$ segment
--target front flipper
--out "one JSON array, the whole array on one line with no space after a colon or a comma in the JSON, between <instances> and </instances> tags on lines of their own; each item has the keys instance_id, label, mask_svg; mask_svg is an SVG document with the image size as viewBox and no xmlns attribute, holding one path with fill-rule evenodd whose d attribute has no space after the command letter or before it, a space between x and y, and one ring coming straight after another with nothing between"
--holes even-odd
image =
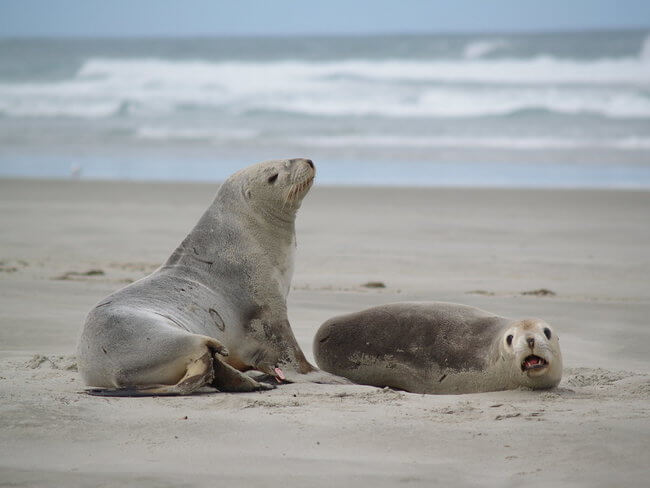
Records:
<instances>
[{"instance_id":1,"label":"front flipper","mask_svg":"<svg viewBox=\"0 0 650 488\"><path fill-rule=\"evenodd\" d=\"M355 384L348 379L320 370L316 370L306 373L299 373L294 371L283 369L282 371L285 377L281 383L306 383L329 384ZM256 380L256 381L271 384L276 384L279 382L277 377L269 374L256 372L248 374Z\"/></svg>"},{"instance_id":2,"label":"front flipper","mask_svg":"<svg viewBox=\"0 0 650 488\"><path fill-rule=\"evenodd\" d=\"M214 377L210 385L223 392L246 392L275 389L273 385L259 382L222 361L216 355L213 362Z\"/></svg>"},{"instance_id":3,"label":"front flipper","mask_svg":"<svg viewBox=\"0 0 650 488\"><path fill-rule=\"evenodd\" d=\"M329 384L350 385L354 383L347 379L321 370L316 370L303 374L292 371L284 370L286 381L293 383L306 383Z\"/></svg>"}]
</instances>

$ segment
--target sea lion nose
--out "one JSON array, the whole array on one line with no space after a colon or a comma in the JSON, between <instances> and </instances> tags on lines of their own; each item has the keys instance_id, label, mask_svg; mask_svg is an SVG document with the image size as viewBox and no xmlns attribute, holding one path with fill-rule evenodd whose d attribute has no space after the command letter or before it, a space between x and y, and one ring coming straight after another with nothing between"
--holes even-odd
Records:
<instances>
[{"instance_id":1,"label":"sea lion nose","mask_svg":"<svg viewBox=\"0 0 650 488\"><path fill-rule=\"evenodd\" d=\"M306 163L313 169L315 168L312 160L311 159L299 158L300 159L295 159L291 161L294 162L299 162L301 161Z\"/></svg>"},{"instance_id":2,"label":"sea lion nose","mask_svg":"<svg viewBox=\"0 0 650 488\"><path fill-rule=\"evenodd\" d=\"M532 349L534 348L535 340L533 337L530 337L526 339L526 340L530 348Z\"/></svg>"}]
</instances>

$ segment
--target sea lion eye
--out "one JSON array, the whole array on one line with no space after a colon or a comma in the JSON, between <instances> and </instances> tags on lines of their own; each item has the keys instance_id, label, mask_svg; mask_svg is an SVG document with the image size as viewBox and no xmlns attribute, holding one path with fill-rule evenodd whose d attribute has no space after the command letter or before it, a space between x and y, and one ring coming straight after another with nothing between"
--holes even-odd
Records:
<instances>
[{"instance_id":1,"label":"sea lion eye","mask_svg":"<svg viewBox=\"0 0 650 488\"><path fill-rule=\"evenodd\" d=\"M513 335L508 335L506 339L506 341L508 345L512 345L513 337Z\"/></svg>"},{"instance_id":2,"label":"sea lion eye","mask_svg":"<svg viewBox=\"0 0 650 488\"><path fill-rule=\"evenodd\" d=\"M276 181L278 177L278 173L277 173L269 177L267 181L271 184L272 184Z\"/></svg>"},{"instance_id":3,"label":"sea lion eye","mask_svg":"<svg viewBox=\"0 0 650 488\"><path fill-rule=\"evenodd\" d=\"M544 333L547 339L551 340L551 330L548 328L544 328Z\"/></svg>"}]
</instances>

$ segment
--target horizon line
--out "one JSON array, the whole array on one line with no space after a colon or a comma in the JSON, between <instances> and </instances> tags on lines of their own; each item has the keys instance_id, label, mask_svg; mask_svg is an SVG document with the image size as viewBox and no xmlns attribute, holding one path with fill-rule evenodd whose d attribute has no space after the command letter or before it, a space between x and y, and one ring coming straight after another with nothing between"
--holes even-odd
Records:
<instances>
[{"instance_id":1,"label":"horizon line","mask_svg":"<svg viewBox=\"0 0 650 488\"><path fill-rule=\"evenodd\" d=\"M84 39L105 40L134 40L177 39L181 40L196 39L238 39L251 38L270 39L313 38L333 38L337 37L358 38L381 37L423 37L427 36L510 35L541 35L564 34L606 33L621 32L638 32L647 31L650 35L650 24L644 26L602 27L549 28L532 29L474 30L446 30L405 32L401 31L355 32L319 33L233 33L229 34L209 33L186 34L166 33L136 34L50 34L21 34L7 35L0 33L0 41L15 40L80 40Z\"/></svg>"}]
</instances>

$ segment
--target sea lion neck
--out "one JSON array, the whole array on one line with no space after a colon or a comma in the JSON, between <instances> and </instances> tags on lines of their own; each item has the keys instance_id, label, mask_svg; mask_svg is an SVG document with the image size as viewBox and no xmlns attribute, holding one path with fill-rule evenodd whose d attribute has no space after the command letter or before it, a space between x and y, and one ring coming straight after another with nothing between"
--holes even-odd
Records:
<instances>
[{"instance_id":1,"label":"sea lion neck","mask_svg":"<svg viewBox=\"0 0 650 488\"><path fill-rule=\"evenodd\" d=\"M250 222L256 222L262 226L269 226L266 228L278 228L285 232L293 232L298 208L295 204L287 202L281 205L277 202L269 201L263 199L259 200L256 195L251 195L246 187L241 185L230 184L227 180L219 190L210 208L212 208L216 206L238 216L243 219Z\"/></svg>"},{"instance_id":2,"label":"sea lion neck","mask_svg":"<svg viewBox=\"0 0 650 488\"><path fill-rule=\"evenodd\" d=\"M262 225L267 225L275 228L280 229L284 232L292 232L295 228L295 220L297 212L297 208L277 208L273 206L261 204L257 202L248 202L251 209L250 215Z\"/></svg>"},{"instance_id":3,"label":"sea lion neck","mask_svg":"<svg viewBox=\"0 0 650 488\"><path fill-rule=\"evenodd\" d=\"M262 213L260 209L251 205L251 201L245 197L236 185L229 185L227 181L219 191L213 202L163 267L182 267L191 271L195 280L211 282L215 276L235 274L257 274L268 267L276 266L288 272L292 267L292 249L295 245L295 218L279 218L272 212ZM246 269L251 263L246 260L229 259L238 255L244 250L262 257L267 264L257 263L254 270Z\"/></svg>"}]
</instances>

